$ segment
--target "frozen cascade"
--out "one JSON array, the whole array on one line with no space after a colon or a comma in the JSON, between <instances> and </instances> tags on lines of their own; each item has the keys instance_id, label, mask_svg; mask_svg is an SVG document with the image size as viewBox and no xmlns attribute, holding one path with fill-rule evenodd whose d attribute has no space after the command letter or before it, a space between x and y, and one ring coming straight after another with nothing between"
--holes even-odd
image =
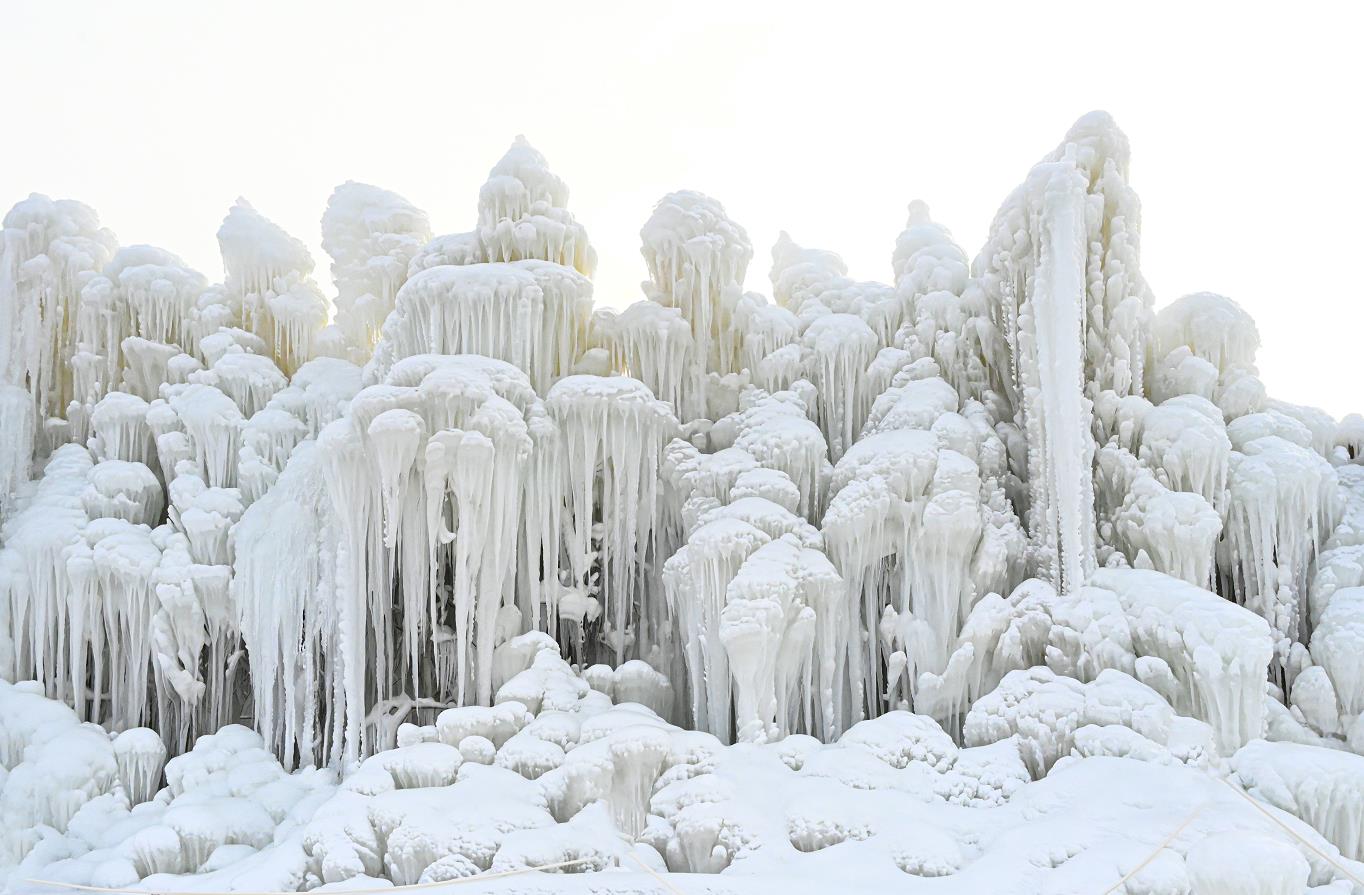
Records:
<instances>
[{"instance_id":1,"label":"frozen cascade","mask_svg":"<svg viewBox=\"0 0 1364 895\"><path fill-rule=\"evenodd\" d=\"M13 394L4 398L4 423L7 431L33 431L31 443L8 445L0 460L0 485L6 486L2 505L19 482L18 468L27 465L37 447L40 454L65 440L64 422L68 405L77 395L73 358L77 352L77 327L82 292L115 252L116 242L112 232L101 226L94 210L74 200L52 200L40 194L33 194L13 207L3 218L3 251L0 255L0 375L3 388L24 388L31 403L27 408Z\"/></svg>"},{"instance_id":2,"label":"frozen cascade","mask_svg":"<svg viewBox=\"0 0 1364 895\"><path fill-rule=\"evenodd\" d=\"M829 446L832 459L837 460L855 441L861 427L858 417L860 376L870 363L878 346L875 333L860 318L850 314L830 314L817 317L802 334L803 346L813 354L811 374L819 400L816 413Z\"/></svg>"},{"instance_id":3,"label":"frozen cascade","mask_svg":"<svg viewBox=\"0 0 1364 895\"><path fill-rule=\"evenodd\" d=\"M618 314L608 309L598 310L593 320L594 337L608 350L611 368L625 371L645 384L655 396L677 409L681 407L686 385L686 371L694 344L689 323L680 310L651 301L639 301L630 305Z\"/></svg>"},{"instance_id":4,"label":"frozen cascade","mask_svg":"<svg viewBox=\"0 0 1364 895\"><path fill-rule=\"evenodd\" d=\"M1001 209L985 249L978 255L973 270L988 299L995 324L1004 335L1012 376L1004 382L1005 397L1013 409L1014 421L1027 439L1026 462L1016 468L1028 483L1026 515L1036 567L1061 587L1077 587L1094 567L1096 561L1092 474L1091 402L1107 391L1119 398L1142 393L1151 319L1151 297L1138 269L1139 203L1126 181L1129 151L1126 138L1106 113L1090 113L1075 124L1060 147L1037 166Z\"/></svg>"},{"instance_id":5,"label":"frozen cascade","mask_svg":"<svg viewBox=\"0 0 1364 895\"><path fill-rule=\"evenodd\" d=\"M622 662L631 643L636 654L646 656L668 636L657 604L645 596L658 589L660 566L671 546L662 540L664 528L656 523L659 511L659 473L663 447L675 434L677 423L669 406L657 400L641 382L630 378L577 375L562 379L550 389L545 401L550 419L559 425L564 487L563 547L567 556L568 594L597 603L595 611L604 613L604 637L617 665ZM559 621L581 625L582 608L559 601Z\"/></svg>"},{"instance_id":6,"label":"frozen cascade","mask_svg":"<svg viewBox=\"0 0 1364 895\"><path fill-rule=\"evenodd\" d=\"M5 216L0 297L0 890L22 892L25 878L118 888L275 891L444 881L562 861L573 871L723 872L734 891L827 889L829 875L882 892L926 876L945 892L1102 891L1180 829L1127 886L1154 895L1222 891L1344 892L1363 870L1357 807L1364 739L1364 423L1273 398L1257 373L1255 321L1228 297L1197 292L1156 312L1139 269L1140 206L1128 182L1128 141L1104 113L1086 115L1004 203L974 264L922 201L911 202L884 283L853 279L838 254L780 237L772 248L771 298L742 288L753 245L716 200L688 190L665 195L642 229L645 298L619 311L593 308L595 253L544 158L520 137L487 176L469 232L432 236L424 212L390 191L348 181L335 189L320 222L337 294L322 293L305 246L241 201L218 230L225 277L214 285L166 248L118 245L87 207L33 195ZM1227 774L1305 846L1213 777Z\"/></svg>"},{"instance_id":7,"label":"frozen cascade","mask_svg":"<svg viewBox=\"0 0 1364 895\"><path fill-rule=\"evenodd\" d=\"M197 350L197 301L208 286L203 276L185 266L183 261L170 252L151 246L128 246L118 250L99 276L91 279L82 290L76 321L77 351L71 361L76 379L72 421L74 437L81 438L87 430L89 415L94 405L111 390L125 386L147 399L154 398L160 383L170 381L169 359Z\"/></svg>"},{"instance_id":8,"label":"frozen cascade","mask_svg":"<svg viewBox=\"0 0 1364 895\"><path fill-rule=\"evenodd\" d=\"M1090 425L1090 401L1085 395L1085 348L1088 179L1082 169L1077 133L1058 156L1037 166L996 217L992 238L975 262L1007 336L1015 379L1011 387L1019 428L1027 434L1028 526L1035 566L1062 588L1074 588L1084 581L1095 566L1092 461L1095 448Z\"/></svg>"},{"instance_id":9,"label":"frozen cascade","mask_svg":"<svg viewBox=\"0 0 1364 895\"><path fill-rule=\"evenodd\" d=\"M883 703L913 705L921 674L942 674L952 644L977 598L1007 587L1022 567L1022 531L998 482L1004 470L1005 451L975 407L964 408L967 416L959 415L957 392L937 377L918 378L923 367L911 363L873 406L866 432L834 469L831 488L834 494L821 524L830 556L850 587L847 630L875 630L879 637L849 640L843 667L852 691L840 701L840 726L882 710Z\"/></svg>"},{"instance_id":10,"label":"frozen cascade","mask_svg":"<svg viewBox=\"0 0 1364 895\"><path fill-rule=\"evenodd\" d=\"M536 391L545 392L555 380L568 374L585 345L592 291L591 281L573 269L540 260L432 267L412 276L398 292L394 309L383 325L383 335L367 368L367 382L380 381L398 360L418 354L479 354L504 360L527 372Z\"/></svg>"},{"instance_id":11,"label":"frozen cascade","mask_svg":"<svg viewBox=\"0 0 1364 895\"><path fill-rule=\"evenodd\" d=\"M1305 444L1288 441L1266 414L1241 416L1230 428L1234 447L1229 482L1232 498L1218 560L1227 593L1268 620L1276 633L1276 663L1281 680L1287 674L1291 645L1306 638L1308 608L1305 599L1310 568L1325 533L1334 528L1339 510L1336 475L1332 467Z\"/></svg>"}]
</instances>

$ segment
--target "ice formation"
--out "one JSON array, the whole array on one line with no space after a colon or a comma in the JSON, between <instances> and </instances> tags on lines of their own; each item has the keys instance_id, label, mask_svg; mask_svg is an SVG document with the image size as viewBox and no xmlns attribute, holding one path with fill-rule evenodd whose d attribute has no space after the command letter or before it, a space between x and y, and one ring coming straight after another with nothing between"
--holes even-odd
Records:
<instances>
[{"instance_id":1,"label":"ice formation","mask_svg":"<svg viewBox=\"0 0 1364 895\"><path fill-rule=\"evenodd\" d=\"M560 891L709 891L695 874L723 874L729 891L1127 892L1161 895L1364 891L1364 422L1273 399L1257 374L1255 321L1228 297L1198 292L1158 309L1140 271L1140 215L1125 136L1105 113L1090 113L1007 196L974 262L918 200L893 246L889 283L853 280L839 255L781 236L771 253L771 298L743 289L754 245L716 199L686 189L663 196L639 234L648 275L642 299L620 310L593 307L594 250L546 159L519 136L480 189L472 230L433 237L426 213L391 191L351 181L336 188L320 221L336 294L321 290L306 246L240 199L219 228L224 280L214 285L165 248L119 244L87 206L33 194L4 217L0 303L0 893L82 886L159 891L337 891L485 879L486 891L524 891L561 872Z\"/></svg>"}]
</instances>

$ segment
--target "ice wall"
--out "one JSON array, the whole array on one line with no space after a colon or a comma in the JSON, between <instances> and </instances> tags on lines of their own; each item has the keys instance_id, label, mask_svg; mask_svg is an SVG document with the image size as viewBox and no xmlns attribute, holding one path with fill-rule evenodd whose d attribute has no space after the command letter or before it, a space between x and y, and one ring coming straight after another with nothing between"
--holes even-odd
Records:
<instances>
[{"instance_id":1,"label":"ice wall","mask_svg":"<svg viewBox=\"0 0 1364 895\"><path fill-rule=\"evenodd\" d=\"M1136 689L1106 686L1121 672L1209 730L1211 750L1227 753L1258 737L1352 749L1364 743L1357 664L1364 511L1360 425L1270 398L1255 369L1256 326L1232 300L1208 292L1183 297L1156 313L1139 269L1139 204L1128 182L1128 140L1106 114L1086 115L1005 200L974 263L920 200L911 203L884 282L853 279L838 254L781 236L771 251L771 298L742 289L754 246L717 200L685 189L660 199L641 230L645 299L617 312L593 307L594 252L547 160L520 137L488 174L469 232L432 237L425 212L391 191L352 182L336 188L320 221L337 294L322 293L306 246L241 200L219 228L224 280L214 285L165 248L117 245L85 206L31 196L6 216L0 297L0 669L113 730L155 726L170 754L236 720L250 721L283 765L355 767L453 706L489 708L528 688L549 704L582 687L546 670L556 649L593 686L725 742L832 741L889 712L916 711L959 740L1033 724L996 707ZM1082 713L1036 741L1033 770L1132 744L1128 733L1080 734ZM652 772L611 783L613 818L640 834L639 786ZM520 772L558 759L553 749L520 740L503 760ZM662 747L645 737L631 747L647 771ZM678 865L710 866L699 852Z\"/></svg>"}]
</instances>

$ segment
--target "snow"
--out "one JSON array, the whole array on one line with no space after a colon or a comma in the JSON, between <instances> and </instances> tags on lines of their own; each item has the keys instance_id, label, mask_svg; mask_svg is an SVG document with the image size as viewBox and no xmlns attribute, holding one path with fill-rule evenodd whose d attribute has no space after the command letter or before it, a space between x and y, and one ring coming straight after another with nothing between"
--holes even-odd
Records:
<instances>
[{"instance_id":1,"label":"snow","mask_svg":"<svg viewBox=\"0 0 1364 895\"><path fill-rule=\"evenodd\" d=\"M0 894L50 891L53 884L163 891L340 891L479 879L480 891L821 891L1276 893L1364 892L1364 421L1274 399L1255 367L1260 334L1243 308L1213 292L1185 296L1158 310L1140 271L1140 204L1129 182L1129 141L1107 114L1087 114L1004 201L974 262L921 200L911 201L884 283L852 279L839 254L781 236L771 251L771 297L742 289L755 247L718 200L687 189L664 195L642 228L643 298L619 311L593 307L596 254L546 158L518 136L481 187L468 232L433 236L427 215L402 195L354 181L336 187L320 220L336 294L323 292L306 245L240 199L218 229L224 277L214 284L164 247L119 244L87 206L33 194L4 217L0 306Z\"/></svg>"}]
</instances>

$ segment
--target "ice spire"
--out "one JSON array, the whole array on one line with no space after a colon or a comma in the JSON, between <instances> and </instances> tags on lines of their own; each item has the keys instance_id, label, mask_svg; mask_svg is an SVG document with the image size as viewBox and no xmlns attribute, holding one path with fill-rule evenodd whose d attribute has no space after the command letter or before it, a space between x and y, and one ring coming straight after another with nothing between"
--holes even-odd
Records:
<instances>
[{"instance_id":1,"label":"ice spire","mask_svg":"<svg viewBox=\"0 0 1364 895\"><path fill-rule=\"evenodd\" d=\"M332 307L310 276L315 265L305 245L258 212L244 199L239 199L225 218L217 233L223 257L227 289L240 298L243 328L265 340L275 361L286 374L290 374L317 353L319 333L329 321Z\"/></svg>"},{"instance_id":2,"label":"ice spire","mask_svg":"<svg viewBox=\"0 0 1364 895\"><path fill-rule=\"evenodd\" d=\"M491 171L479 194L477 234L487 261L543 260L573 268L589 278L596 270L596 254L589 242L585 229L566 208L570 191L563 180L549 170L545 157L519 134L507 152Z\"/></svg>"},{"instance_id":3,"label":"ice spire","mask_svg":"<svg viewBox=\"0 0 1364 895\"><path fill-rule=\"evenodd\" d=\"M427 215L398 194L365 184L348 181L334 190L321 221L323 249L332 257L331 273L337 290L337 323L357 363L368 360L385 318L394 306L396 294L408 277L409 264L431 237Z\"/></svg>"},{"instance_id":4,"label":"ice spire","mask_svg":"<svg viewBox=\"0 0 1364 895\"><path fill-rule=\"evenodd\" d=\"M644 285L649 299L679 309L691 328L693 343L683 405L676 410L684 422L707 415L706 388L707 371L721 376L736 371L738 345L731 319L753 251L745 229L728 218L720 202L695 191L678 191L662 198L641 231L643 254L650 273L650 282Z\"/></svg>"}]
</instances>

